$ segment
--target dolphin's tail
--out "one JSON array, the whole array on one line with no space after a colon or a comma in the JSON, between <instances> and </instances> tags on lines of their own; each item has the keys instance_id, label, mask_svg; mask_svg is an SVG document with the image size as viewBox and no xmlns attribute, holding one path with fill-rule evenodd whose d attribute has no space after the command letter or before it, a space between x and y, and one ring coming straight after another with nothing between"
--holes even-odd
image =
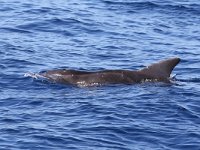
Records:
<instances>
[{"instance_id":1,"label":"dolphin's tail","mask_svg":"<svg viewBox=\"0 0 200 150\"><path fill-rule=\"evenodd\" d=\"M155 78L160 79L164 79L169 78L172 71L176 65L180 62L180 58L173 58L165 60L164 60L153 64L139 71L142 73L147 74Z\"/></svg>"}]
</instances>

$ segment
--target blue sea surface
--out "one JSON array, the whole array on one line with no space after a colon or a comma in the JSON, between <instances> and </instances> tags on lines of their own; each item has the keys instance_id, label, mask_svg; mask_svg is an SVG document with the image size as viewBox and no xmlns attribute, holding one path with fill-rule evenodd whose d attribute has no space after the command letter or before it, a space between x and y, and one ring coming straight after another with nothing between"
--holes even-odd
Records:
<instances>
[{"instance_id":1,"label":"blue sea surface","mask_svg":"<svg viewBox=\"0 0 200 150\"><path fill-rule=\"evenodd\" d=\"M194 0L102 0L28 0L1 0L0 4L0 150L7 150L91 150L200 150L200 0ZM41 71L61 68L94 71L108 69L130 69L135 70L140 69L152 63L171 57L180 57L181 61L173 71L176 79L172 84L160 83L146 83L131 85L113 85L81 88L68 85L63 85L35 79L23 75L29 72L37 73Z\"/></svg>"}]
</instances>

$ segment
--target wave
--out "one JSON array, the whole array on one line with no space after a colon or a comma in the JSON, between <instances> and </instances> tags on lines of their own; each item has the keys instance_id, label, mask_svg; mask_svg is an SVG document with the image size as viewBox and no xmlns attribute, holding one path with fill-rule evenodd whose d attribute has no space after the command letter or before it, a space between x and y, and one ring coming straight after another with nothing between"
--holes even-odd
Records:
<instances>
[{"instance_id":1,"label":"wave","mask_svg":"<svg viewBox=\"0 0 200 150\"><path fill-rule=\"evenodd\" d=\"M15 28L13 27L1 27L0 30L6 31L9 32L14 32L27 34L28 33L32 33L32 32L27 30Z\"/></svg>"},{"instance_id":2,"label":"wave","mask_svg":"<svg viewBox=\"0 0 200 150\"><path fill-rule=\"evenodd\" d=\"M191 13L197 15L199 15L200 13L200 5L198 4L183 5L174 3L173 4L160 2L161 3L152 2L146 1L148 2L128 2L118 1L116 2L107 0L103 0L103 1L106 5L111 6L122 9L130 8L133 10L131 11L138 10L153 10L155 9L160 10L164 10L170 13L175 12L182 13L180 14L187 13L185 14Z\"/></svg>"},{"instance_id":3,"label":"wave","mask_svg":"<svg viewBox=\"0 0 200 150\"><path fill-rule=\"evenodd\" d=\"M58 18L51 18L53 19L49 19L27 23L20 25L16 26L17 29L25 32L26 31L33 31L33 32L37 31L54 33L58 34L62 34L65 36L74 36L74 34L79 33L81 32L79 31L89 32L93 32L97 33L98 32L102 32L102 30L98 29L98 25L94 23L90 23L93 21L89 20L85 21L72 18L62 18L64 19ZM92 29L91 27L92 25Z\"/></svg>"},{"instance_id":4,"label":"wave","mask_svg":"<svg viewBox=\"0 0 200 150\"><path fill-rule=\"evenodd\" d=\"M200 78L191 78L187 79L175 79L176 81L183 82L189 82L196 83L200 83Z\"/></svg>"},{"instance_id":5,"label":"wave","mask_svg":"<svg viewBox=\"0 0 200 150\"><path fill-rule=\"evenodd\" d=\"M12 59L10 58L6 59L2 59L1 62L6 65L3 66L10 67L21 67L26 66L37 65L39 64L31 61L21 59L13 58Z\"/></svg>"}]
</instances>

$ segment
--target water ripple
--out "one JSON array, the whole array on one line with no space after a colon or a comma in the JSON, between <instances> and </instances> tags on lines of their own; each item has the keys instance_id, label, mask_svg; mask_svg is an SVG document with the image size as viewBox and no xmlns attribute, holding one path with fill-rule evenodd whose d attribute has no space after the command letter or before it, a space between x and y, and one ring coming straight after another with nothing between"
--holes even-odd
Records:
<instances>
[{"instance_id":1,"label":"water ripple","mask_svg":"<svg viewBox=\"0 0 200 150\"><path fill-rule=\"evenodd\" d=\"M116 2L105 0L103 2L108 5L114 6L118 6L118 8L126 9L128 8L132 8L134 10L150 10L150 11L154 9L163 10L165 10L169 12L173 12L172 11L180 13L180 14L189 13L196 15L199 15L200 13L199 9L200 5L196 4L192 5L188 5L174 4L172 5L159 3L149 2L124 2L120 1ZM135 11L130 11L135 13L137 12ZM129 11L128 11L129 13L131 12ZM124 7L126 8L123 8Z\"/></svg>"},{"instance_id":2,"label":"water ripple","mask_svg":"<svg viewBox=\"0 0 200 150\"><path fill-rule=\"evenodd\" d=\"M14 32L27 34L33 33L31 32L26 30L14 28L8 27L1 27L0 30L4 30L8 32Z\"/></svg>"}]
</instances>

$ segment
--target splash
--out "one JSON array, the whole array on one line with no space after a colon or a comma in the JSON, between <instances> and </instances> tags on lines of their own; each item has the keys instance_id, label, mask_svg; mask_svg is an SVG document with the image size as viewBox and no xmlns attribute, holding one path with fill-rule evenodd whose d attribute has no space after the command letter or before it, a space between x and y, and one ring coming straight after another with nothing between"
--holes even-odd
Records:
<instances>
[{"instance_id":1,"label":"splash","mask_svg":"<svg viewBox=\"0 0 200 150\"><path fill-rule=\"evenodd\" d=\"M40 74L28 72L29 73L25 73L24 76L25 77L30 77L36 79L47 79L45 77L40 75Z\"/></svg>"}]
</instances>

